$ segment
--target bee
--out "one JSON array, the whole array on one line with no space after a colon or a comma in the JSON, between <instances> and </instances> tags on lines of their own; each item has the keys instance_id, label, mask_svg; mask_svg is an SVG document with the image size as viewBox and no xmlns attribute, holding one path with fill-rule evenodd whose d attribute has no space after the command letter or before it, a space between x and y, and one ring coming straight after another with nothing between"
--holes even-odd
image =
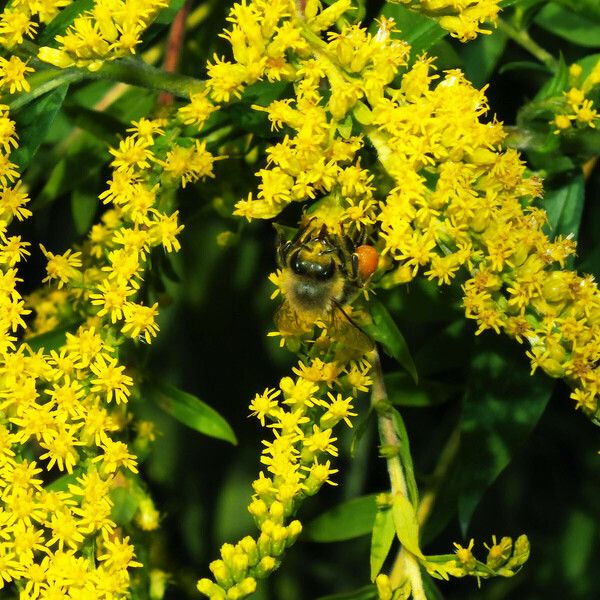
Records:
<instances>
[{"instance_id":1,"label":"bee","mask_svg":"<svg viewBox=\"0 0 600 600\"><path fill-rule=\"evenodd\" d=\"M334 337L345 345L358 350L366 351L373 347L372 341L354 322L343 308L353 299L378 267L378 253L372 246L364 245L356 246L349 236L330 233L325 225L315 227L310 224L300 230L294 239L279 245L277 255L281 273L280 286L284 296L284 301L276 314L275 319L279 329L298 335L311 331L315 324L323 324L334 333Z\"/></svg>"}]
</instances>

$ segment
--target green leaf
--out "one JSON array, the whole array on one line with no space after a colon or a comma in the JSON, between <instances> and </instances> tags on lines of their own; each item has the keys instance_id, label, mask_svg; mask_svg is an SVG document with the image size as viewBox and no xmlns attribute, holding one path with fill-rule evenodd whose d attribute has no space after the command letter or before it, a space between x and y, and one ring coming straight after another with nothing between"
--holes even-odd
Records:
<instances>
[{"instance_id":1,"label":"green leaf","mask_svg":"<svg viewBox=\"0 0 600 600\"><path fill-rule=\"evenodd\" d=\"M166 383L153 380L147 383L144 389L145 393L161 408L167 413L185 425L208 436L223 440L237 445L236 436L227 421L214 409L195 396Z\"/></svg>"},{"instance_id":2,"label":"green leaf","mask_svg":"<svg viewBox=\"0 0 600 600\"><path fill-rule=\"evenodd\" d=\"M159 12L159 13L154 20L154 24L170 25L178 11L183 7L185 0L171 0L168 6Z\"/></svg>"},{"instance_id":3,"label":"green leaf","mask_svg":"<svg viewBox=\"0 0 600 600\"><path fill-rule=\"evenodd\" d=\"M348 540L369 534L372 530L377 510L375 500L376 494L351 499L338 505L322 514L307 525L304 532L307 540L317 542L334 542Z\"/></svg>"},{"instance_id":4,"label":"green leaf","mask_svg":"<svg viewBox=\"0 0 600 600\"><path fill-rule=\"evenodd\" d=\"M70 102L65 104L64 111L68 118L73 124L81 129L90 133L105 145L112 146L116 143L118 134L122 133L125 128L125 124L119 119L103 111L99 111L85 107L74 103Z\"/></svg>"},{"instance_id":5,"label":"green leaf","mask_svg":"<svg viewBox=\"0 0 600 600\"><path fill-rule=\"evenodd\" d=\"M53 481L49 484L45 485L45 489L49 491L56 492L67 492L69 484L75 484L77 479L82 473L80 469L76 469L73 473L66 473Z\"/></svg>"},{"instance_id":6,"label":"green leaf","mask_svg":"<svg viewBox=\"0 0 600 600\"><path fill-rule=\"evenodd\" d=\"M404 372L385 373L384 379L389 401L394 405L403 406L421 407L438 405L445 402L455 394L458 388L452 385L431 381L421 379L418 385Z\"/></svg>"},{"instance_id":7,"label":"green leaf","mask_svg":"<svg viewBox=\"0 0 600 600\"><path fill-rule=\"evenodd\" d=\"M437 331L432 331L425 342L420 347L414 357L421 377L425 376L431 378L440 374L455 374L468 364L474 340L472 331L462 315Z\"/></svg>"},{"instance_id":8,"label":"green leaf","mask_svg":"<svg viewBox=\"0 0 600 600\"><path fill-rule=\"evenodd\" d=\"M399 457L401 461L405 477L410 500L415 508L418 506L419 497L414 472L414 467L412 459L408 434L403 420L401 415L397 410L392 408L391 415L396 433L399 439Z\"/></svg>"},{"instance_id":9,"label":"green leaf","mask_svg":"<svg viewBox=\"0 0 600 600\"><path fill-rule=\"evenodd\" d=\"M33 351L37 351L43 348L47 352L57 349L65 343L67 333L73 331L80 323L80 321L76 321L66 324L48 332L26 339L22 342L27 344Z\"/></svg>"},{"instance_id":10,"label":"green leaf","mask_svg":"<svg viewBox=\"0 0 600 600\"><path fill-rule=\"evenodd\" d=\"M419 558L424 558L419 546L419 525L417 519L415 510L410 500L401 494L396 494L393 499L392 512L394 524L397 536L402 545L415 556Z\"/></svg>"},{"instance_id":11,"label":"green leaf","mask_svg":"<svg viewBox=\"0 0 600 600\"><path fill-rule=\"evenodd\" d=\"M536 62L530 61L513 61L502 64L499 69L498 74L504 74L511 71L532 71L544 73L548 74L550 72L546 66Z\"/></svg>"},{"instance_id":12,"label":"green leaf","mask_svg":"<svg viewBox=\"0 0 600 600\"><path fill-rule=\"evenodd\" d=\"M371 584L353 591L319 597L317 600L374 600L378 598L376 586Z\"/></svg>"},{"instance_id":13,"label":"green leaf","mask_svg":"<svg viewBox=\"0 0 600 600\"><path fill-rule=\"evenodd\" d=\"M568 84L568 80L569 72L568 67L561 55L557 69L553 77L552 77L543 85L535 96L535 100L539 103L543 100L557 96L561 96L566 89Z\"/></svg>"},{"instance_id":14,"label":"green leaf","mask_svg":"<svg viewBox=\"0 0 600 600\"><path fill-rule=\"evenodd\" d=\"M548 2L536 16L534 20L537 25L546 30L576 45L587 47L600 47L600 23L594 23L588 15L581 15L566 7L561 6L552 2Z\"/></svg>"},{"instance_id":15,"label":"green leaf","mask_svg":"<svg viewBox=\"0 0 600 600\"><path fill-rule=\"evenodd\" d=\"M423 573L423 584L425 593L427 600L444 600L443 595L437 587L432 577L427 573Z\"/></svg>"},{"instance_id":16,"label":"green leaf","mask_svg":"<svg viewBox=\"0 0 600 600\"><path fill-rule=\"evenodd\" d=\"M73 22L76 17L85 11L91 9L94 4L94 0L75 0L74 2L62 8L50 23L46 26L37 39L37 42L40 46L49 45L56 35L63 33L69 25Z\"/></svg>"},{"instance_id":17,"label":"green leaf","mask_svg":"<svg viewBox=\"0 0 600 600\"><path fill-rule=\"evenodd\" d=\"M397 360L400 365L410 374L414 382L418 384L418 374L412 357L405 340L390 314L382 303L374 301L370 305L370 313L373 320L373 323L364 327L365 331L376 341L380 343L388 354Z\"/></svg>"},{"instance_id":18,"label":"green leaf","mask_svg":"<svg viewBox=\"0 0 600 600\"><path fill-rule=\"evenodd\" d=\"M378 575L390 551L395 535L395 529L392 511L389 509L378 510L376 514L372 532L370 556L370 575L371 581L374 581L376 576Z\"/></svg>"},{"instance_id":19,"label":"green leaf","mask_svg":"<svg viewBox=\"0 0 600 600\"><path fill-rule=\"evenodd\" d=\"M462 45L460 54L464 64L464 69L468 79L478 88L482 86L488 81L505 49L509 37L501 31L496 31L490 35L480 35L470 43Z\"/></svg>"},{"instance_id":20,"label":"green leaf","mask_svg":"<svg viewBox=\"0 0 600 600\"><path fill-rule=\"evenodd\" d=\"M461 421L461 446L457 460L460 489L458 504L460 523L464 533L474 511L483 494L508 464L516 451L523 443L536 425L550 398L554 387L554 381L543 375L532 377L527 359L518 352L515 343L500 337L477 338L466 390Z\"/></svg>"},{"instance_id":21,"label":"green leaf","mask_svg":"<svg viewBox=\"0 0 600 600\"><path fill-rule=\"evenodd\" d=\"M57 161L47 177L45 185L32 203L34 211L46 205L50 204L59 197L78 188L82 189L89 186L97 186L98 174L102 166L110 157L107 151L106 146L87 133L83 133L81 137L67 149L66 155Z\"/></svg>"},{"instance_id":22,"label":"green leaf","mask_svg":"<svg viewBox=\"0 0 600 600\"><path fill-rule=\"evenodd\" d=\"M565 235L573 234L577 239L579 231L585 200L585 183L583 175L579 171L575 176L570 178L568 182L559 187L546 189L543 200L543 206L547 213L550 227L551 237L553 238L559 235Z\"/></svg>"},{"instance_id":23,"label":"green leaf","mask_svg":"<svg viewBox=\"0 0 600 600\"><path fill-rule=\"evenodd\" d=\"M85 189L75 189L71 196L71 212L76 232L80 235L87 233L94 220L98 206L98 195L92 191Z\"/></svg>"},{"instance_id":24,"label":"green leaf","mask_svg":"<svg viewBox=\"0 0 600 600\"><path fill-rule=\"evenodd\" d=\"M111 518L117 525L122 526L129 524L132 520L144 495L140 487L133 479L127 477L124 486L110 489L110 495L113 505L111 512Z\"/></svg>"},{"instance_id":25,"label":"green leaf","mask_svg":"<svg viewBox=\"0 0 600 600\"><path fill-rule=\"evenodd\" d=\"M353 433L350 450L351 457L354 458L356 454L359 444L362 438L367 431L370 424L374 412L372 407L369 407L367 412L353 429Z\"/></svg>"},{"instance_id":26,"label":"green leaf","mask_svg":"<svg viewBox=\"0 0 600 600\"><path fill-rule=\"evenodd\" d=\"M11 154L11 158L22 171L29 163L37 151L63 103L69 84L64 84L45 95L25 109L17 111L14 116L19 136L19 147Z\"/></svg>"},{"instance_id":27,"label":"green leaf","mask_svg":"<svg viewBox=\"0 0 600 600\"><path fill-rule=\"evenodd\" d=\"M411 56L413 60L422 53L428 50L449 33L441 28L435 20L424 16L420 13L411 11L397 4L386 3L379 16L391 17L395 20L396 28L401 32L394 35L407 42L411 45ZM375 33L378 27L375 22L370 29L371 33Z\"/></svg>"}]
</instances>

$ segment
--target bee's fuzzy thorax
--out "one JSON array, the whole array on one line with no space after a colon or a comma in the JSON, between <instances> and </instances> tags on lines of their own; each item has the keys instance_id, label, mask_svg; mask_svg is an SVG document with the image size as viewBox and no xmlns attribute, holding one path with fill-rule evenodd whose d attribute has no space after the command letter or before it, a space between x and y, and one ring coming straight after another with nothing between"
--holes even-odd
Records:
<instances>
[{"instance_id":1,"label":"bee's fuzzy thorax","mask_svg":"<svg viewBox=\"0 0 600 600\"><path fill-rule=\"evenodd\" d=\"M319 281L312 278L298 275L288 270L283 270L281 285L284 296L294 311L300 315L309 313L311 318L318 318L330 312L334 302L342 303L345 295L345 287L344 278L339 274L326 281Z\"/></svg>"}]
</instances>

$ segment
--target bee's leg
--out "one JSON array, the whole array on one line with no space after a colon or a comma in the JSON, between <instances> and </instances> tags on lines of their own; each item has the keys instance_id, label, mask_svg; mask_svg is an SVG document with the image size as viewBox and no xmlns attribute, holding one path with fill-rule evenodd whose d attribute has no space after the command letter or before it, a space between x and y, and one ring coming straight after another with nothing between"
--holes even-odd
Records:
<instances>
[{"instance_id":1,"label":"bee's leg","mask_svg":"<svg viewBox=\"0 0 600 600\"><path fill-rule=\"evenodd\" d=\"M353 252L351 255L351 262L350 260L351 268L351 272L349 277L353 283L359 281L359 257L357 253Z\"/></svg>"},{"instance_id":2,"label":"bee's leg","mask_svg":"<svg viewBox=\"0 0 600 600\"><path fill-rule=\"evenodd\" d=\"M313 229L312 224L316 217L312 216L304 226L300 227L297 233L292 240L293 245L303 244L308 236L309 236Z\"/></svg>"},{"instance_id":3,"label":"bee's leg","mask_svg":"<svg viewBox=\"0 0 600 600\"><path fill-rule=\"evenodd\" d=\"M348 254L349 255L353 254L356 246L350 236L345 234L341 237L344 243L345 249Z\"/></svg>"},{"instance_id":4,"label":"bee's leg","mask_svg":"<svg viewBox=\"0 0 600 600\"><path fill-rule=\"evenodd\" d=\"M289 253L294 244L290 241L282 243L278 246L277 253L277 257L279 266L281 267L285 266L287 259Z\"/></svg>"}]
</instances>

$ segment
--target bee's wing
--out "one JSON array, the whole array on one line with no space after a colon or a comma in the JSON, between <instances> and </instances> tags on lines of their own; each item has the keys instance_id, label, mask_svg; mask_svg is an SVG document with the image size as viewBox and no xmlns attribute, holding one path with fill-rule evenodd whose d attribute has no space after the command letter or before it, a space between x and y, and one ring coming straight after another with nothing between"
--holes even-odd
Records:
<instances>
[{"instance_id":1,"label":"bee's wing","mask_svg":"<svg viewBox=\"0 0 600 600\"><path fill-rule=\"evenodd\" d=\"M338 303L334 303L332 310L332 336L344 346L350 350L358 352L362 355L374 348L374 342L352 319Z\"/></svg>"},{"instance_id":2,"label":"bee's wing","mask_svg":"<svg viewBox=\"0 0 600 600\"><path fill-rule=\"evenodd\" d=\"M312 323L309 327L305 320L301 320L299 316L293 309L285 298L275 313L274 320L278 330L285 336L300 336L309 332L312 328Z\"/></svg>"}]
</instances>

